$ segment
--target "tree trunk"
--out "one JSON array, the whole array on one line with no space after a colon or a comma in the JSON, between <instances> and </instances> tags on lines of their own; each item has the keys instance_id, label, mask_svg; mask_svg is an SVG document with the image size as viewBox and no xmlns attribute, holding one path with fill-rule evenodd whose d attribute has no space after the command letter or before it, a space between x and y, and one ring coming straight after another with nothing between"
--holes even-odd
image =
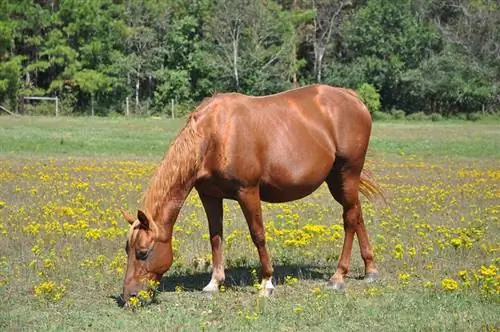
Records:
<instances>
[{"instance_id":1,"label":"tree trunk","mask_svg":"<svg viewBox=\"0 0 500 332\"><path fill-rule=\"evenodd\" d=\"M94 95L92 92L91 97L91 114L93 118L95 114L94 109Z\"/></svg>"},{"instance_id":2,"label":"tree trunk","mask_svg":"<svg viewBox=\"0 0 500 332\"><path fill-rule=\"evenodd\" d=\"M324 55L325 51L325 47L318 42L314 44L314 53L315 57L314 66L314 70L316 75L316 79L317 83L320 83L322 78L322 62Z\"/></svg>"},{"instance_id":3,"label":"tree trunk","mask_svg":"<svg viewBox=\"0 0 500 332\"><path fill-rule=\"evenodd\" d=\"M25 96L21 95L19 97L18 109L18 113L22 115L26 114L25 113L25 108L24 97Z\"/></svg>"},{"instance_id":4,"label":"tree trunk","mask_svg":"<svg viewBox=\"0 0 500 332\"><path fill-rule=\"evenodd\" d=\"M239 35L238 37L238 32L237 30L235 38L233 38L233 67L236 89L239 90L239 76L237 64L238 56L238 43Z\"/></svg>"},{"instance_id":5,"label":"tree trunk","mask_svg":"<svg viewBox=\"0 0 500 332\"><path fill-rule=\"evenodd\" d=\"M297 64L296 54L297 52L295 42L294 43L292 47L292 59L291 57L292 63L292 74L291 76L292 84L294 88L299 87L297 80L297 67L296 62Z\"/></svg>"},{"instance_id":6,"label":"tree trunk","mask_svg":"<svg viewBox=\"0 0 500 332\"><path fill-rule=\"evenodd\" d=\"M333 33L340 25L342 21L342 10L347 7L352 5L351 1L347 0L331 1L328 2L328 6L320 6L313 0L313 10L315 10L313 43L315 56L314 69L316 75L316 79L318 83L322 81L322 62L327 48L331 43Z\"/></svg>"},{"instance_id":7,"label":"tree trunk","mask_svg":"<svg viewBox=\"0 0 500 332\"><path fill-rule=\"evenodd\" d=\"M136 112L138 112L139 108L139 97L140 83L140 79L141 67L139 64L139 67L137 69L137 75L135 89L135 96Z\"/></svg>"},{"instance_id":8,"label":"tree trunk","mask_svg":"<svg viewBox=\"0 0 500 332\"><path fill-rule=\"evenodd\" d=\"M139 92L140 84L139 75L137 78L135 89L135 96L136 112L137 112L139 108Z\"/></svg>"}]
</instances>

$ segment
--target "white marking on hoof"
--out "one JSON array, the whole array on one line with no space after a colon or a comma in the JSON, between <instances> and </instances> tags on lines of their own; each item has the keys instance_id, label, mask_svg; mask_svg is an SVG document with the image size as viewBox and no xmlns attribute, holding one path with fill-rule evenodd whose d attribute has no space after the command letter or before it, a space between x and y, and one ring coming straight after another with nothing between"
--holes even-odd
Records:
<instances>
[{"instance_id":1,"label":"white marking on hoof","mask_svg":"<svg viewBox=\"0 0 500 332\"><path fill-rule=\"evenodd\" d=\"M344 291L345 289L345 283L343 282L331 282L331 281L326 284L326 288L329 289L336 291Z\"/></svg>"},{"instance_id":2,"label":"white marking on hoof","mask_svg":"<svg viewBox=\"0 0 500 332\"><path fill-rule=\"evenodd\" d=\"M208 285L203 288L203 291L206 292L218 292L219 290L219 283L214 279L212 279Z\"/></svg>"},{"instance_id":3,"label":"white marking on hoof","mask_svg":"<svg viewBox=\"0 0 500 332\"><path fill-rule=\"evenodd\" d=\"M265 297L269 297L273 293L275 288L272 282L272 278L268 278L270 279L263 279L261 284L262 288L260 292L259 291L259 296Z\"/></svg>"}]
</instances>

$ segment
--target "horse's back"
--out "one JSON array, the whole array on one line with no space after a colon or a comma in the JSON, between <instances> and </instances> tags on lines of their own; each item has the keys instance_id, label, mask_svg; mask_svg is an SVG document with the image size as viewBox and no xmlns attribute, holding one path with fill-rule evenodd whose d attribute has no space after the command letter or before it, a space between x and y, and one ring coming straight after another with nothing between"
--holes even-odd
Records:
<instances>
[{"instance_id":1,"label":"horse's back","mask_svg":"<svg viewBox=\"0 0 500 332\"><path fill-rule=\"evenodd\" d=\"M214 102L216 106L212 108L215 117L219 128L224 131L224 126L229 125L240 133L248 131L260 136L262 140L268 139L269 144L278 141L293 142L304 139L304 136L312 136L316 142L331 152L347 155L367 144L371 131L371 115L354 90L316 84L267 96L249 96L237 93L222 94L217 96Z\"/></svg>"}]
</instances>

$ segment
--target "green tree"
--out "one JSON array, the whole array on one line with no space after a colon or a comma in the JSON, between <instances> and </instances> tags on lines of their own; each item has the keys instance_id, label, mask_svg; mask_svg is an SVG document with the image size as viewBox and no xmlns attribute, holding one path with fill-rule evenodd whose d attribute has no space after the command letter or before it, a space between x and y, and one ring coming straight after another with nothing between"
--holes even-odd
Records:
<instances>
[{"instance_id":1,"label":"green tree","mask_svg":"<svg viewBox=\"0 0 500 332\"><path fill-rule=\"evenodd\" d=\"M16 103L18 90L20 85L20 80L22 72L21 63L23 59L22 56L16 56L14 48L14 36L16 27L15 24L16 22L9 19L9 15L11 8L7 2L0 4L0 105L3 104L9 108L14 109Z\"/></svg>"},{"instance_id":2,"label":"green tree","mask_svg":"<svg viewBox=\"0 0 500 332\"><path fill-rule=\"evenodd\" d=\"M358 10L343 27L343 47L341 52L345 55L330 66L328 82L354 87L366 82L374 85L380 92L383 104L386 109L394 107L412 109L415 100L410 101L401 86L402 78L407 71L418 68L421 62L428 58L435 52L440 50L441 46L440 39L436 32L415 15L409 0L393 2L381 0L372 0Z\"/></svg>"},{"instance_id":3,"label":"green tree","mask_svg":"<svg viewBox=\"0 0 500 332\"><path fill-rule=\"evenodd\" d=\"M423 69L424 74L435 68L437 63L440 68L445 68L453 78L449 77L449 82L453 82L449 88L449 94L453 96L443 102L453 105L456 110L473 112L482 109L498 110L500 105L500 3L495 0L450 0L445 2L430 0L433 11L428 14L432 19L446 44L445 53L441 55L427 67Z\"/></svg>"},{"instance_id":4,"label":"green tree","mask_svg":"<svg viewBox=\"0 0 500 332\"><path fill-rule=\"evenodd\" d=\"M107 93L110 88L110 81L107 76L99 72L94 70L84 69L84 70L77 72L74 76L75 83L77 87L79 87L80 91L89 95L91 102L91 115L94 116L95 115L94 102L99 95L103 95Z\"/></svg>"},{"instance_id":5,"label":"green tree","mask_svg":"<svg viewBox=\"0 0 500 332\"><path fill-rule=\"evenodd\" d=\"M283 42L288 44L290 49L289 57L287 61L289 64L288 72L289 80L294 88L299 86L299 77L305 71L303 70L307 63L307 57L301 51L301 46L305 41L308 34L308 29L315 16L314 10L310 6L310 2L308 1L290 0L292 1L277 1L277 3L283 7L282 15L283 24L289 24L285 31L289 32L283 35Z\"/></svg>"},{"instance_id":6,"label":"green tree","mask_svg":"<svg viewBox=\"0 0 500 332\"><path fill-rule=\"evenodd\" d=\"M90 109L102 114L112 111L122 112L130 99L138 112L143 110L162 112L169 109L171 100L189 106L216 92L237 91L257 95L268 94L303 84L319 82L356 88L364 84L373 85L380 94L383 109L397 108L412 112L417 111L451 113L460 111L495 110L500 106L500 33L500 12L497 0L403 0L399 1L371 0L272 0L265 1L238 0L87 0L5 0L0 2L0 102L14 109L20 95L58 95L66 108L76 113Z\"/></svg>"},{"instance_id":7,"label":"green tree","mask_svg":"<svg viewBox=\"0 0 500 332\"><path fill-rule=\"evenodd\" d=\"M373 85L365 83L362 83L356 90L361 99L365 104L371 113L375 112L379 112L381 109L380 96L379 94Z\"/></svg>"},{"instance_id":8,"label":"green tree","mask_svg":"<svg viewBox=\"0 0 500 332\"><path fill-rule=\"evenodd\" d=\"M479 70L471 63L469 58L457 52L443 52L438 55L434 56L427 60L422 62L419 68L408 71L402 79L403 85L407 89L405 95L410 96L411 100L422 100L424 97L426 101L419 104L421 111L426 111L430 113L441 113L445 115L463 112L474 112L482 109L487 105L493 105L495 102L494 98L500 93L499 89L497 85L491 83L491 78L486 71Z\"/></svg>"},{"instance_id":9,"label":"green tree","mask_svg":"<svg viewBox=\"0 0 500 332\"><path fill-rule=\"evenodd\" d=\"M55 76L55 83L51 88L58 88L60 92L69 91L75 98L79 107L86 108L90 104L91 109L95 108L96 95L88 89L82 87L87 86L82 82L106 82L99 85L99 101L103 100L103 106L109 107L115 104L117 99L121 100L126 93L125 88L126 75L118 64L122 63L126 31L122 16L124 11L123 6L111 0L92 0L88 1L66 0L60 3L58 14L58 29L62 30L64 37L60 39L76 53L74 61L68 62ZM65 85L69 85L70 89L64 90ZM64 59L72 59L66 55Z\"/></svg>"},{"instance_id":10,"label":"green tree","mask_svg":"<svg viewBox=\"0 0 500 332\"><path fill-rule=\"evenodd\" d=\"M210 60L218 80L215 84L217 90L228 91L241 91L252 94L263 94L282 90L291 86L288 79L291 63L289 55L294 44L289 37L287 42L286 36L290 36L293 32L293 26L286 21L289 17L284 15L280 6L271 1L265 3L253 1L217 0L212 10L212 17L206 26L206 35L213 44L214 49L213 56Z\"/></svg>"}]
</instances>

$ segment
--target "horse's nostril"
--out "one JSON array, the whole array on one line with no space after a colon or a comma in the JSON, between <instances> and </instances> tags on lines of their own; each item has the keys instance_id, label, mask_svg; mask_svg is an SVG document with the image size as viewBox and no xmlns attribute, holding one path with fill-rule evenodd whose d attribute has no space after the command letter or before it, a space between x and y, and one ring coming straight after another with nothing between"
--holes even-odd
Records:
<instances>
[{"instance_id":1,"label":"horse's nostril","mask_svg":"<svg viewBox=\"0 0 500 332\"><path fill-rule=\"evenodd\" d=\"M137 293L133 292L128 295L131 297L137 297Z\"/></svg>"}]
</instances>

